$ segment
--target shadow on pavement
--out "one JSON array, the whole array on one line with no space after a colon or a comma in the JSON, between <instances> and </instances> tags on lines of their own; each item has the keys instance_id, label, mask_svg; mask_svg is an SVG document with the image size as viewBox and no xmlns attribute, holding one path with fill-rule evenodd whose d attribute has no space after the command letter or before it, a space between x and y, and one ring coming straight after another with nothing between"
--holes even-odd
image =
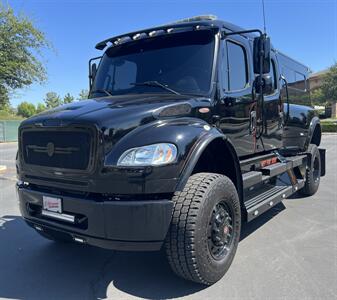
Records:
<instances>
[{"instance_id":1,"label":"shadow on pavement","mask_svg":"<svg viewBox=\"0 0 337 300\"><path fill-rule=\"evenodd\" d=\"M241 232L240 241L244 240L247 237L255 231L271 220L274 217L284 210L285 208L284 204L281 202L257 218L252 221L248 223L243 224Z\"/></svg>"},{"instance_id":2,"label":"shadow on pavement","mask_svg":"<svg viewBox=\"0 0 337 300\"><path fill-rule=\"evenodd\" d=\"M134 253L130 252L117 252L69 243L65 244L52 242L41 237L24 223L19 216L5 216L0 219L0 298L35 299L101 299L107 297L107 286L114 286L117 290L113 291L115 299L122 298L118 294L122 292L138 297L154 299L170 299L195 293L207 287L189 282L177 277L172 273L163 253L161 252ZM242 228L241 241L267 222L286 207L280 204Z\"/></svg>"},{"instance_id":3,"label":"shadow on pavement","mask_svg":"<svg viewBox=\"0 0 337 300\"><path fill-rule=\"evenodd\" d=\"M63 244L52 242L41 237L24 223L19 216L5 216L0 219L0 298L35 299L97 299L106 298L107 286L112 285L121 291L135 296L154 299L159 298L174 298L191 294L205 288L204 286L184 281L172 273L163 253L159 252L137 253L117 252L69 243Z\"/></svg>"}]
</instances>

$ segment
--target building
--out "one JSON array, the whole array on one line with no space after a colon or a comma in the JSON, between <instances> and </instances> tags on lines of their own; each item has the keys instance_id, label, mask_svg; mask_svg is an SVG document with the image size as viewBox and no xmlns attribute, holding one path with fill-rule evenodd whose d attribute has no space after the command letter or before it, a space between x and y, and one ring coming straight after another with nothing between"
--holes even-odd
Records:
<instances>
[{"instance_id":1,"label":"building","mask_svg":"<svg viewBox=\"0 0 337 300\"><path fill-rule=\"evenodd\" d=\"M310 91L318 88L322 86L324 75L328 73L329 69L327 69L314 73L312 73L309 78Z\"/></svg>"},{"instance_id":2,"label":"building","mask_svg":"<svg viewBox=\"0 0 337 300\"><path fill-rule=\"evenodd\" d=\"M329 71L329 69L327 69L311 74L309 78L309 82L310 90L312 91L316 89L321 87L323 83L324 77ZM336 101L332 101L331 107L326 108L326 116L328 117L337 118L337 101L335 100Z\"/></svg>"}]
</instances>

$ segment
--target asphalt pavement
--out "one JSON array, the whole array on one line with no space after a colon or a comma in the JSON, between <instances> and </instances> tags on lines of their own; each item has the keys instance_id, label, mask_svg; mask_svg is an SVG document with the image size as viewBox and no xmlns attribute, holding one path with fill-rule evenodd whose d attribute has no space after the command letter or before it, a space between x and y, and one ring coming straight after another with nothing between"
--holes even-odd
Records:
<instances>
[{"instance_id":1,"label":"asphalt pavement","mask_svg":"<svg viewBox=\"0 0 337 300\"><path fill-rule=\"evenodd\" d=\"M137 253L115 252L77 244L59 244L43 239L23 222L20 216L15 191L15 156L17 148L17 143L0 144L0 165L7 165L7 171L0 173L0 298L13 299L131 299L143 298L158 299L184 298L189 299L337 299L337 135L323 136L322 147L327 148L327 172L316 195L305 198L296 195L280 204L244 227L238 250L232 265L222 280L210 287L202 286L179 279L170 270L163 253Z\"/></svg>"}]
</instances>

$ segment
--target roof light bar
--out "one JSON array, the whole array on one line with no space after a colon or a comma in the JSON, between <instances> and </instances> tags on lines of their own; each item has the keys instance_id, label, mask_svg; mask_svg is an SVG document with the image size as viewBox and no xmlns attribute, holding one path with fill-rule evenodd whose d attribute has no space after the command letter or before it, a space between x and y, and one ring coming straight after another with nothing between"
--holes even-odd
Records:
<instances>
[{"instance_id":1,"label":"roof light bar","mask_svg":"<svg viewBox=\"0 0 337 300\"><path fill-rule=\"evenodd\" d=\"M123 35L118 36L107 39L97 44L95 48L99 50L103 50L110 43L115 46L134 40L142 39L143 38L154 37L159 35L168 34L175 32L179 32L197 30L212 28L215 25L208 22L218 19L216 18L218 17L209 15L211 16L199 16L181 20L174 23L169 24L162 26L130 33ZM204 23L198 24L188 24L186 23L200 22L204 21Z\"/></svg>"}]
</instances>

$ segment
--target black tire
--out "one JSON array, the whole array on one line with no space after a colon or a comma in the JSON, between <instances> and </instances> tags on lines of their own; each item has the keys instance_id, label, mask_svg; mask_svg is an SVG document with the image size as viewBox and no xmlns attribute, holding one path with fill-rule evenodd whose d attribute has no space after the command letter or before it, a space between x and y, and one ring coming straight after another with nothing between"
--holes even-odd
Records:
<instances>
[{"instance_id":1,"label":"black tire","mask_svg":"<svg viewBox=\"0 0 337 300\"><path fill-rule=\"evenodd\" d=\"M321 167L321 163L320 154L317 145L313 144L310 144L308 148L307 152L311 154L308 160L308 164L306 169L305 182L305 186L299 191L302 195L309 196L313 195L317 192L320 182Z\"/></svg>"},{"instance_id":2,"label":"black tire","mask_svg":"<svg viewBox=\"0 0 337 300\"><path fill-rule=\"evenodd\" d=\"M169 263L174 272L185 279L204 284L210 285L222 278L230 266L236 252L240 236L241 224L241 218L240 201L235 186L228 177L219 174L207 173L199 173L190 177L183 191L181 192L176 192L173 198L174 206L172 221L165 243L166 252ZM222 242L226 246L220 245Z\"/></svg>"}]
</instances>

